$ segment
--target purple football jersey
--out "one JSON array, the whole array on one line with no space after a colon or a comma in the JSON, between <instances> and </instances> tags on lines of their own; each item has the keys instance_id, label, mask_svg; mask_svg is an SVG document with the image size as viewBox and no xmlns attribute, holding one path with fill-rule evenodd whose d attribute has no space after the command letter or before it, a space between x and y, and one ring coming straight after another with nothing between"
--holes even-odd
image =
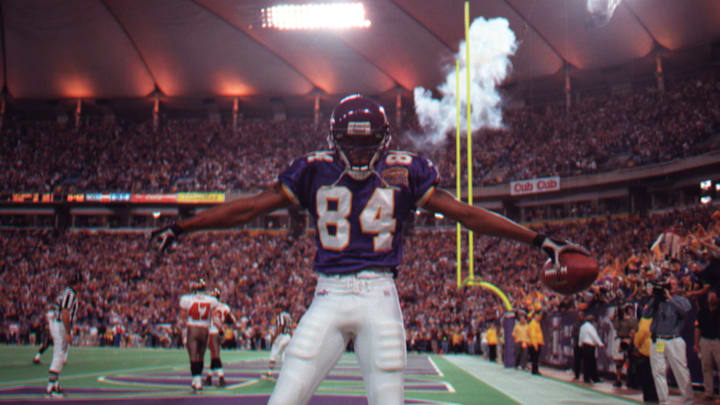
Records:
<instances>
[{"instance_id":1,"label":"purple football jersey","mask_svg":"<svg viewBox=\"0 0 720 405\"><path fill-rule=\"evenodd\" d=\"M343 166L332 151L317 151L295 160L289 168L279 175L279 180L290 197L295 203L307 209L315 221L317 230L316 241L318 248L314 263L315 270L321 273L330 274L353 272L372 267L395 267L400 264L402 256L402 239L403 224L407 217L431 195L439 179L437 170L428 159L409 152L391 151L375 165L377 174L361 181L354 180L348 174L341 177Z\"/></svg>"}]
</instances>

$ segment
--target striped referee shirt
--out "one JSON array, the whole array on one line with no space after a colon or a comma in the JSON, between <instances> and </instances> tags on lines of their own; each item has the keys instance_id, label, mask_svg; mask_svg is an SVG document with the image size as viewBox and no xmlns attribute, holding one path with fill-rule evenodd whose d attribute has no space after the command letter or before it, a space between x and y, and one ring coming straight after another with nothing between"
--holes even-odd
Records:
<instances>
[{"instance_id":1,"label":"striped referee shirt","mask_svg":"<svg viewBox=\"0 0 720 405\"><path fill-rule=\"evenodd\" d=\"M279 334L289 334L290 328L291 328L292 320L291 316L288 312L282 311L276 318L276 326Z\"/></svg>"},{"instance_id":2,"label":"striped referee shirt","mask_svg":"<svg viewBox=\"0 0 720 405\"><path fill-rule=\"evenodd\" d=\"M72 288L68 287L58 296L57 302L58 314L58 320L62 320L61 318L62 310L67 310L70 316L70 320L71 324L74 321L78 306L77 294Z\"/></svg>"}]
</instances>

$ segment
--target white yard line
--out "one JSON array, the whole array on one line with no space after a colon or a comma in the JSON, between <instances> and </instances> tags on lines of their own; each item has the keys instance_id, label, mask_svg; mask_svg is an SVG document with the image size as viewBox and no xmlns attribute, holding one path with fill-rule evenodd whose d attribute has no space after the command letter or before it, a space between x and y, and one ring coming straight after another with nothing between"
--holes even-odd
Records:
<instances>
[{"instance_id":1,"label":"white yard line","mask_svg":"<svg viewBox=\"0 0 720 405\"><path fill-rule=\"evenodd\" d=\"M560 405L564 404L603 405L618 405L639 404L637 402L542 376L534 376L529 373L507 368L499 364L493 363L480 359L475 356L463 355L445 355L444 358L467 372L479 380L500 391L507 396L521 404L536 405Z\"/></svg>"}]
</instances>

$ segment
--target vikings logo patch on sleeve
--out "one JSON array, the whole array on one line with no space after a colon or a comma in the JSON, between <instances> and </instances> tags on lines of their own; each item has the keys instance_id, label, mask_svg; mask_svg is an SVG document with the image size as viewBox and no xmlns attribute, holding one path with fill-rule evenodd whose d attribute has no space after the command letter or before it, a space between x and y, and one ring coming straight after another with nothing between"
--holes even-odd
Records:
<instances>
[{"instance_id":1,"label":"vikings logo patch on sleeve","mask_svg":"<svg viewBox=\"0 0 720 405\"><path fill-rule=\"evenodd\" d=\"M403 167L392 167L386 169L381 172L381 176L389 185L400 186L400 185L408 187L409 185L409 172L407 168Z\"/></svg>"}]
</instances>

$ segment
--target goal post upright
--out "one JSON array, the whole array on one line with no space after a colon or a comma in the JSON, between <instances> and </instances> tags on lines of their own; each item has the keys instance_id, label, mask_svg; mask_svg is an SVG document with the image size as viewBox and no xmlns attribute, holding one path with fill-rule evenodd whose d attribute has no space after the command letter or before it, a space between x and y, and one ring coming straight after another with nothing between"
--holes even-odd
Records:
<instances>
[{"instance_id":1,"label":"goal post upright","mask_svg":"<svg viewBox=\"0 0 720 405\"><path fill-rule=\"evenodd\" d=\"M466 38L465 49L466 58L465 62L466 76L466 104L467 116L466 120L467 130L467 143L468 193L467 199L470 206L473 206L472 169L472 146L471 109L471 71L470 48L470 34L469 30L470 22L470 1L465 1L465 34ZM474 280L474 234L472 230L468 230L468 264L469 278Z\"/></svg>"},{"instance_id":2,"label":"goal post upright","mask_svg":"<svg viewBox=\"0 0 720 405\"><path fill-rule=\"evenodd\" d=\"M462 272L462 231L460 223L456 223L456 233L457 289L467 286L476 286L484 288L490 291L500 298L507 311L513 311L512 304L505 293L495 285L475 278L474 271L474 235L472 230L468 230L468 276L464 278ZM469 205L473 206L472 148L472 137L471 116L472 112L471 93L471 70L470 47L470 14L469 1L466 0L464 17L465 33L466 104L467 146L467 164L468 176L467 201ZM460 111L461 107L460 94L460 61L459 57L456 61L455 73L456 81L456 163L456 197L462 201L461 168L461 130Z\"/></svg>"},{"instance_id":3,"label":"goal post upright","mask_svg":"<svg viewBox=\"0 0 720 405\"><path fill-rule=\"evenodd\" d=\"M461 132L460 125L460 109L461 105L459 96L460 92L460 84L459 69L460 61L456 60L456 115L456 140L455 144L456 148L456 197L460 200L462 199L461 190L461 140L460 136ZM462 229L461 225L458 221L456 224L456 246L457 276L457 288L462 287Z\"/></svg>"}]
</instances>

